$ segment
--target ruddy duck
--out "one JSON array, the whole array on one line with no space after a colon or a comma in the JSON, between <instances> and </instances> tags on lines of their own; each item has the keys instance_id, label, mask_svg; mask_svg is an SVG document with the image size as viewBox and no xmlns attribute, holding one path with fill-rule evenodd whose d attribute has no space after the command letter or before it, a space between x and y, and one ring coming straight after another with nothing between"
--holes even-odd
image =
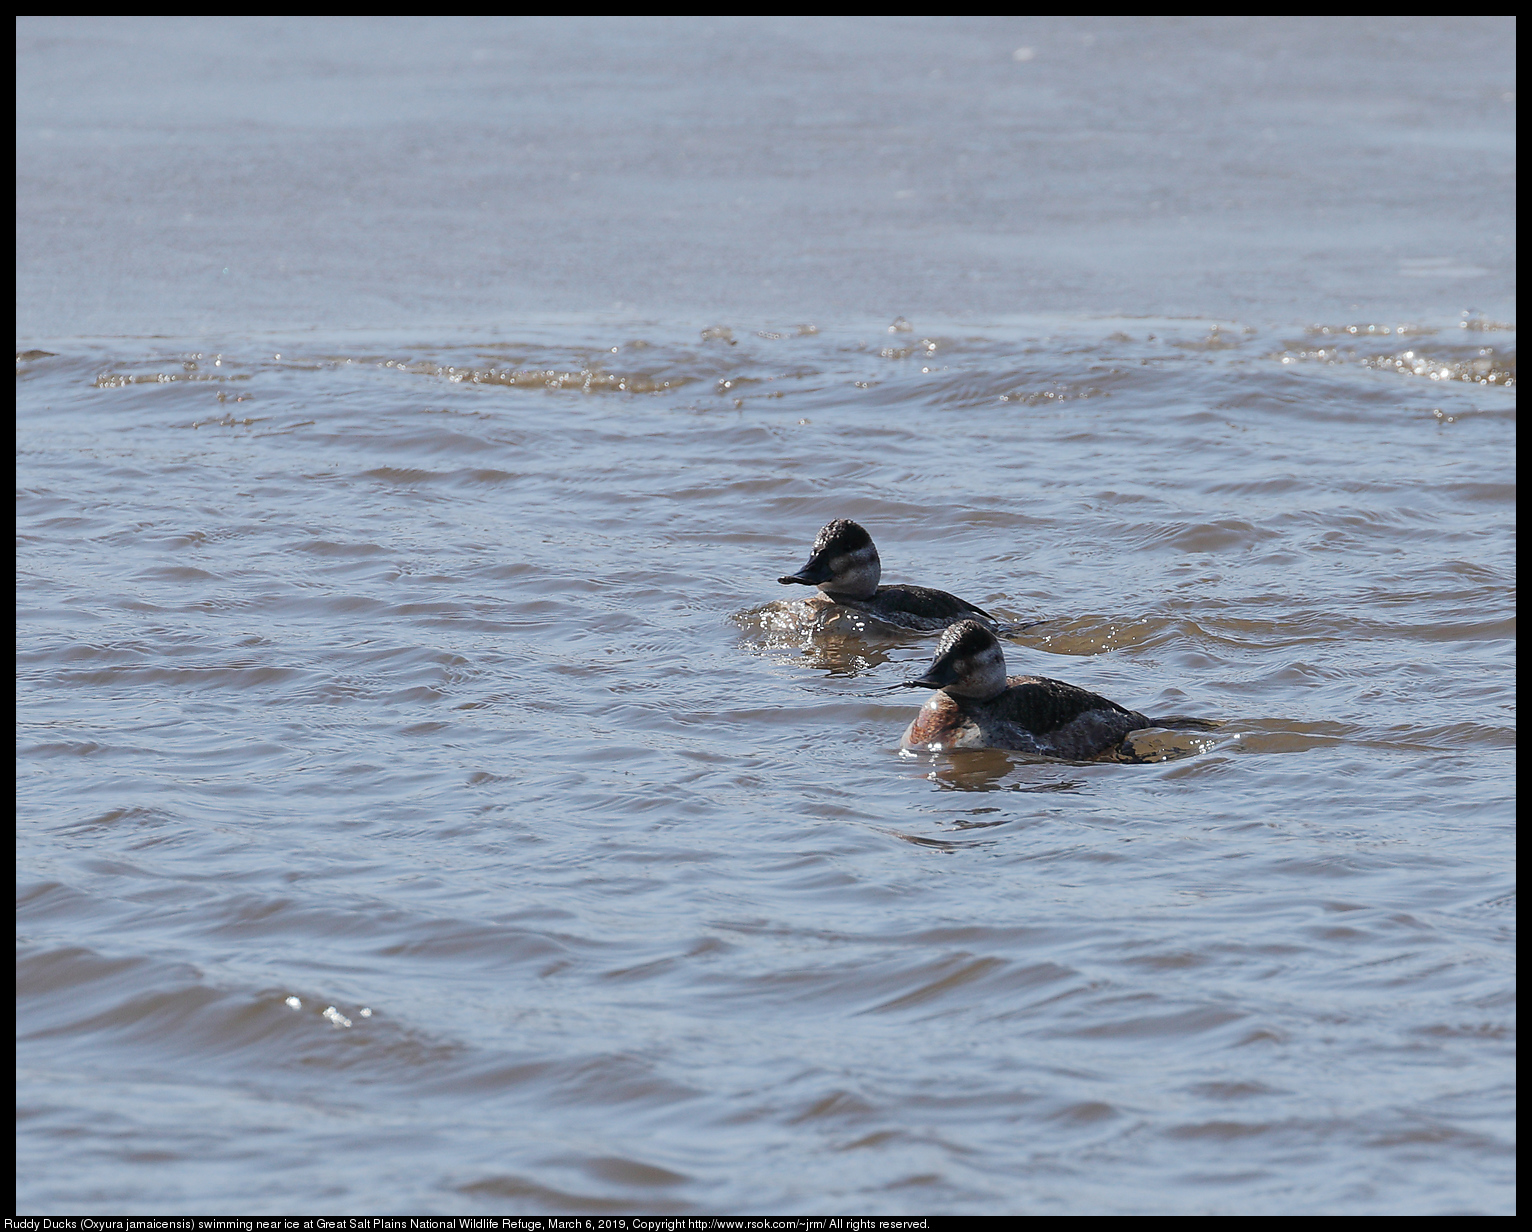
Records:
<instances>
[{"instance_id":1,"label":"ruddy duck","mask_svg":"<svg viewBox=\"0 0 1532 1232\"><path fill-rule=\"evenodd\" d=\"M918 679L901 682L903 686L936 689L903 735L900 750L916 752L987 748L1015 750L1077 761L1119 754L1129 760L1136 759L1121 743L1130 732L1150 727L1167 726L1205 730L1215 726L1207 721L1181 718L1153 720L1087 690L1057 680L1030 676L1007 676L1003 651L994 635L977 621L962 621L945 630L930 669Z\"/></svg>"},{"instance_id":2,"label":"ruddy duck","mask_svg":"<svg viewBox=\"0 0 1532 1232\"><path fill-rule=\"evenodd\" d=\"M947 592L915 585L880 585L881 565L877 550L867 530L853 521L838 519L823 527L816 538L809 561L797 573L779 578L779 583L815 586L822 594L810 597L809 604L826 607L837 603L896 627L923 632L941 630L956 620L979 618L994 623L989 613Z\"/></svg>"}]
</instances>

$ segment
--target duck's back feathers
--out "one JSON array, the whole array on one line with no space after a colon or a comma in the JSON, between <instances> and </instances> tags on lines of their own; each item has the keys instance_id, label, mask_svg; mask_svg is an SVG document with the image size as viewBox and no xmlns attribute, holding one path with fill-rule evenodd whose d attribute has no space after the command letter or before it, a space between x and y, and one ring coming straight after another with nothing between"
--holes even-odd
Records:
<instances>
[{"instance_id":1,"label":"duck's back feathers","mask_svg":"<svg viewBox=\"0 0 1532 1232\"><path fill-rule=\"evenodd\" d=\"M1145 726L1148 722L1143 716L1088 690L1054 679L1030 676L1013 676L1008 678L1006 691L986 706L995 716L1017 724L1036 736L1044 736L1074 722L1086 713L1099 711L1107 715L1119 715L1138 720Z\"/></svg>"},{"instance_id":2,"label":"duck's back feathers","mask_svg":"<svg viewBox=\"0 0 1532 1232\"><path fill-rule=\"evenodd\" d=\"M953 620L977 615L988 620L994 619L990 614L970 603L945 591L917 585L880 585L872 602L880 607L929 620Z\"/></svg>"}]
</instances>

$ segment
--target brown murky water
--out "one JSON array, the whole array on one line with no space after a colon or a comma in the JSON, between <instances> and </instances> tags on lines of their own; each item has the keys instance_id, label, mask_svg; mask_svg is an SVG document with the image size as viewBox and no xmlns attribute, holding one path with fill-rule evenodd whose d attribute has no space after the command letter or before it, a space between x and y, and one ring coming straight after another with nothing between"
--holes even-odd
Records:
<instances>
[{"instance_id":1,"label":"brown murky water","mask_svg":"<svg viewBox=\"0 0 1532 1232\"><path fill-rule=\"evenodd\" d=\"M1251 266L1245 314L1201 315L951 312L952 283L916 271L887 312L688 308L497 319L470 305L460 326L275 331L261 312L197 333L182 278L150 285L138 320L71 330L55 323L74 272L34 296L25 256L18 366L18 1209L22 1211L1508 1213L1514 1209L1514 344L1507 269L1464 275L1467 252L1350 310ZM1147 713L1204 714L1222 725L1189 754L1149 765L1061 764L998 751L902 760L896 743L922 695L891 687L929 661L931 638L803 632L778 605L817 528L834 516L858 519L876 536L886 579L948 588L1021 627L1004 642L1011 669L1060 677ZM23 64L53 65L44 37L85 39L76 28L24 24ZM918 119L975 144L1004 129L992 113L963 128L950 110ZM980 22L964 36L1020 71L1015 38ZM947 26L870 26L907 55ZM874 70L820 67L818 102ZM1218 165L1190 157L1186 191L1221 187ZM1188 45L1185 26L1140 31L1164 56ZM405 98L461 86L430 62ZM66 154L23 153L23 202L49 191L26 170ZM1128 101L1161 78L1116 59ZM1332 189L1354 205L1379 188L1362 171ZM1423 189L1414 213L1441 220L1449 208ZM1501 222L1494 181L1472 208ZM113 273L91 313L117 314ZM1154 280L1148 249L1127 284ZM1277 56L1272 74L1318 71Z\"/></svg>"}]
</instances>

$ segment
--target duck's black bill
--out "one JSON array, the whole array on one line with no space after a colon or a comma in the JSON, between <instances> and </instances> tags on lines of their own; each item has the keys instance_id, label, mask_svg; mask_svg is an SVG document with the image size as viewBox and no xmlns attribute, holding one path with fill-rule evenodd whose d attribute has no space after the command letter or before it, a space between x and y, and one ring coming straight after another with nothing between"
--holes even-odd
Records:
<instances>
[{"instance_id":1,"label":"duck's black bill","mask_svg":"<svg viewBox=\"0 0 1532 1232\"><path fill-rule=\"evenodd\" d=\"M779 577L778 581L782 584L800 584L812 586L816 586L830 578L831 572L827 565L820 562L811 561L795 574Z\"/></svg>"}]
</instances>

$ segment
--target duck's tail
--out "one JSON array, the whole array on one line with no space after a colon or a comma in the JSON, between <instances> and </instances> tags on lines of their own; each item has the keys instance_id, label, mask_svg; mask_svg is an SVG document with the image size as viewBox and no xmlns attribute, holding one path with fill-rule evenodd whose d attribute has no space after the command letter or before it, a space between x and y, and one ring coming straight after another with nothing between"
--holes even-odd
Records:
<instances>
[{"instance_id":1,"label":"duck's tail","mask_svg":"<svg viewBox=\"0 0 1532 1232\"><path fill-rule=\"evenodd\" d=\"M1150 723L1155 727L1172 730L1211 731L1217 729L1222 725L1217 721L1179 715L1150 718Z\"/></svg>"},{"instance_id":2,"label":"duck's tail","mask_svg":"<svg viewBox=\"0 0 1532 1232\"><path fill-rule=\"evenodd\" d=\"M1024 632L1049 623L1048 619L1020 622L1006 622L993 617L989 617L993 623L993 630L997 636L1011 638Z\"/></svg>"}]
</instances>

